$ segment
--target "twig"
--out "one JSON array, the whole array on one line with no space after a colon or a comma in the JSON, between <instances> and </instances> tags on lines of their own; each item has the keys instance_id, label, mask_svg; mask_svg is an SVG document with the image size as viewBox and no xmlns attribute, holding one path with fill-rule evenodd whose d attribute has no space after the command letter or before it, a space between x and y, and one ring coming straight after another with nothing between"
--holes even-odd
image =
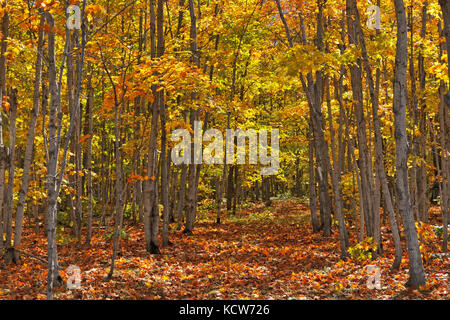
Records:
<instances>
[{"instance_id":1,"label":"twig","mask_svg":"<svg viewBox=\"0 0 450 320\"><path fill-rule=\"evenodd\" d=\"M26 252L25 251L16 249L16 251L18 251L24 255L27 256L31 257L40 261L43 263L47 264L49 262L47 261L43 258L39 256L34 255ZM61 270L65 269L60 265L59 264L59 269Z\"/></svg>"}]
</instances>

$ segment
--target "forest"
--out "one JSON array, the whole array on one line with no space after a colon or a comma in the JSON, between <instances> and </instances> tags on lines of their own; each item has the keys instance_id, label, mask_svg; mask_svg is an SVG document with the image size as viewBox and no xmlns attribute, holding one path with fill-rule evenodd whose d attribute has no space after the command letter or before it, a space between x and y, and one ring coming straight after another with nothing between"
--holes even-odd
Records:
<instances>
[{"instance_id":1,"label":"forest","mask_svg":"<svg viewBox=\"0 0 450 320\"><path fill-rule=\"evenodd\" d=\"M324 300L357 299L396 300L448 300L450 261L448 241L450 210L450 102L448 53L450 49L450 1L444 0L83 0L0 0L0 300L190 300Z\"/></svg>"}]
</instances>

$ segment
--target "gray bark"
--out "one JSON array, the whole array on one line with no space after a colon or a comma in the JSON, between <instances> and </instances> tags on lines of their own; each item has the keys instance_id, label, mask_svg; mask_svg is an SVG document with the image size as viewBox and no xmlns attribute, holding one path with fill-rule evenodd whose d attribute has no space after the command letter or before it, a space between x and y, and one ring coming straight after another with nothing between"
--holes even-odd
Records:
<instances>
[{"instance_id":1,"label":"gray bark","mask_svg":"<svg viewBox=\"0 0 450 320\"><path fill-rule=\"evenodd\" d=\"M33 158L33 153L35 133L37 118L39 114L40 104L40 94L42 70L44 35L43 27L45 22L45 18L42 14L39 27L38 38L38 43L35 70L35 72L33 102L33 108L30 119L24 158L22 181L18 197L19 197L16 212L15 223L14 246L15 250L19 248L21 241L23 218L26 199L29 185L30 175L30 169Z\"/></svg>"},{"instance_id":2,"label":"gray bark","mask_svg":"<svg viewBox=\"0 0 450 320\"><path fill-rule=\"evenodd\" d=\"M2 21L1 27L2 39L0 47L1 54L0 55L0 102L3 101L3 96L7 93L5 92L6 86L6 59L5 55L7 48L8 43L7 40L9 33L9 13L5 11ZM8 160L7 154L9 153L8 148L4 146L3 135L3 120L0 115L0 231L3 236L4 230L4 225L5 221L3 215L4 200L5 180L5 172L6 164ZM1 237L0 242L0 251L3 247L3 237ZM7 1L4 1L3 5L4 9L7 5Z\"/></svg>"},{"instance_id":3,"label":"gray bark","mask_svg":"<svg viewBox=\"0 0 450 320\"><path fill-rule=\"evenodd\" d=\"M405 9L403 0L394 0L397 22L397 44L395 64L394 97L394 118L396 149L396 165L397 181L396 185L400 212L404 228L409 257L409 278L407 285L416 288L425 284L425 275L418 243L417 232L414 222L408 183L407 157L408 155L408 145L406 129L406 107L407 91L406 87L407 55L407 29Z\"/></svg>"}]
</instances>

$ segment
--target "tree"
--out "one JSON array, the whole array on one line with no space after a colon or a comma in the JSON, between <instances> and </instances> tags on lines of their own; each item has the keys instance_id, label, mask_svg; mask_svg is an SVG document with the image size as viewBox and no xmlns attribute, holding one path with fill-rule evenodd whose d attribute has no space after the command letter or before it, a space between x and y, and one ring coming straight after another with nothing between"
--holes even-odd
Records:
<instances>
[{"instance_id":1,"label":"tree","mask_svg":"<svg viewBox=\"0 0 450 320\"><path fill-rule=\"evenodd\" d=\"M5 147L3 139L3 117L1 116L1 112L3 108L3 98L6 93L6 59L5 55L7 48L8 44L7 40L9 32L9 13L5 11L2 18L1 28L2 38L0 48L0 101L1 105L0 112L0 231L3 236L5 225L5 220L3 212L4 201L5 179L5 172L6 164L8 161L8 155L9 151L7 147ZM5 9L7 8L7 1L2 2L2 8ZM0 251L3 247L3 237L0 241Z\"/></svg>"},{"instance_id":2,"label":"tree","mask_svg":"<svg viewBox=\"0 0 450 320\"><path fill-rule=\"evenodd\" d=\"M450 214L450 158L448 155L450 148L450 137L449 139L450 131L450 90L444 96L441 92L441 100L439 114L440 114L441 130L442 165L443 179L441 190L442 198L440 199L447 199L447 202L441 200L441 207L443 219L443 243L442 247L444 252L448 252L448 226ZM450 5L448 1L440 0L439 3L441 7L444 23L444 34L446 38L447 54L450 52ZM450 65L448 68L448 73L450 76ZM446 104L448 108L444 108Z\"/></svg>"},{"instance_id":3,"label":"tree","mask_svg":"<svg viewBox=\"0 0 450 320\"><path fill-rule=\"evenodd\" d=\"M416 229L414 221L409 190L407 158L408 152L408 144L406 132L406 104L407 94L406 90L407 50L407 29L405 8L403 0L394 0L397 23L397 44L395 64L394 95L393 106L395 119L396 160L397 180L396 186L399 204L399 208L403 223L409 257L409 276L408 285L415 288L425 285L425 275L420 252Z\"/></svg>"},{"instance_id":4,"label":"tree","mask_svg":"<svg viewBox=\"0 0 450 320\"><path fill-rule=\"evenodd\" d=\"M16 212L15 223L14 246L15 250L19 248L22 238L23 220L25 205L28 191L30 176L30 169L33 159L33 154L35 134L37 119L40 112L40 94L43 58L44 30L45 16L41 10L41 17L38 32L38 43L35 68L34 90L33 99L33 108L30 119L24 158L24 162L22 180ZM18 252L14 254L18 256Z\"/></svg>"}]
</instances>

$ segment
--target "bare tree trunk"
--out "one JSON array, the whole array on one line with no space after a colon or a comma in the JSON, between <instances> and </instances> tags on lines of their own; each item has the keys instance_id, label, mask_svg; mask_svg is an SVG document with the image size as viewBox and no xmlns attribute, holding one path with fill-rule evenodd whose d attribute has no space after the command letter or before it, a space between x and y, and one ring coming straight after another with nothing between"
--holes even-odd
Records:
<instances>
[{"instance_id":1,"label":"bare tree trunk","mask_svg":"<svg viewBox=\"0 0 450 320\"><path fill-rule=\"evenodd\" d=\"M30 169L33 158L33 153L35 133L37 118L39 114L40 102L40 95L43 55L44 33L43 27L45 22L45 18L42 14L38 34L38 43L36 60L33 101L33 108L30 119L24 158L24 164L23 168L22 181L18 197L18 202L16 211L15 224L14 245L14 249L19 249L21 241L23 220L24 211L30 179Z\"/></svg>"},{"instance_id":2,"label":"bare tree trunk","mask_svg":"<svg viewBox=\"0 0 450 320\"><path fill-rule=\"evenodd\" d=\"M191 221L191 230L193 230L195 222L197 210L198 200L198 191L200 175L202 165L201 163L197 165L197 168L195 178L195 195L194 206L192 214L193 219ZM208 113L206 113L205 118L203 130L204 133L207 129L208 121Z\"/></svg>"},{"instance_id":3,"label":"bare tree trunk","mask_svg":"<svg viewBox=\"0 0 450 320\"><path fill-rule=\"evenodd\" d=\"M192 234L196 212L196 205L195 205L197 189L196 180L196 173L197 165L194 163L195 155L193 142L191 145L191 162L189 166L188 187L187 194L186 217L185 230L184 228L183 233ZM190 48L192 55L192 62L198 67L200 67L200 59L198 50L197 35L197 17L195 11L194 0L189 0L189 8L191 25L190 28L190 36L191 40L190 44ZM195 121L199 119L199 110L190 109L190 122L193 129L194 129ZM196 94L192 92L192 99L196 101L197 97Z\"/></svg>"},{"instance_id":4,"label":"bare tree trunk","mask_svg":"<svg viewBox=\"0 0 450 320\"><path fill-rule=\"evenodd\" d=\"M153 86L152 90L156 100L151 104L152 112L152 119L150 136L148 160L148 179L145 184L144 225L145 230L146 246L147 252L154 254L159 254L158 230L159 222L157 195L158 180L157 175L157 147L158 129L159 115L161 108L161 95L157 92L157 88ZM158 41L158 50L156 46L156 25L155 0L150 0L150 12L151 54L152 58L156 57L160 52L163 53L164 44ZM158 22L158 33L163 30L162 22ZM159 0L158 1L158 6L162 6L164 4Z\"/></svg>"},{"instance_id":5,"label":"bare tree trunk","mask_svg":"<svg viewBox=\"0 0 450 320\"><path fill-rule=\"evenodd\" d=\"M363 241L364 237L364 224L365 206L368 205L364 203L364 198L362 192L361 184L361 180L358 168L358 164L355 157L354 143L354 138L350 138L349 132L348 127L349 129L349 121L345 113L343 113L346 125L346 132L348 144L349 154L349 160L352 165L353 175L356 176L356 182L359 195L360 215L360 219L358 237L358 242Z\"/></svg>"},{"instance_id":6,"label":"bare tree trunk","mask_svg":"<svg viewBox=\"0 0 450 320\"><path fill-rule=\"evenodd\" d=\"M119 104L116 98L115 108L114 127L115 136L115 140L116 172L116 185L115 189L116 193L115 216L115 222L113 244L113 250L110 270L108 274L107 279L111 279L113 275L114 271L115 260L117 253L119 245L121 230L120 230L123 213L122 204L122 188L123 182L122 171L122 163L120 151L120 118Z\"/></svg>"},{"instance_id":7,"label":"bare tree trunk","mask_svg":"<svg viewBox=\"0 0 450 320\"><path fill-rule=\"evenodd\" d=\"M335 135L333 127L333 122L331 106L330 89L330 83L328 78L326 81L326 94L328 110L328 117L331 140L330 142L331 146L334 169L331 163L329 164L330 168L336 209L336 213L338 221L338 225L340 246L341 251L340 254L341 259L345 258L347 254L348 239L343 209L342 197L340 185L340 181L341 169L340 169L336 151L335 142Z\"/></svg>"},{"instance_id":8,"label":"bare tree trunk","mask_svg":"<svg viewBox=\"0 0 450 320\"><path fill-rule=\"evenodd\" d=\"M226 208L228 212L231 212L232 208L232 203L234 196L235 191L234 190L234 182L233 178L234 172L236 168L236 165L231 165L229 171L228 170L227 185L227 192L226 197L227 201L226 204Z\"/></svg>"},{"instance_id":9,"label":"bare tree trunk","mask_svg":"<svg viewBox=\"0 0 450 320\"><path fill-rule=\"evenodd\" d=\"M187 194L185 216L186 214L185 227L183 233L190 235L192 234L193 218L194 205L195 197L195 182L196 166L194 163L194 145L191 141L191 163L189 164L188 183ZM194 129L194 124L196 120L196 111L191 108L190 117L190 121L192 129Z\"/></svg>"},{"instance_id":10,"label":"bare tree trunk","mask_svg":"<svg viewBox=\"0 0 450 320\"><path fill-rule=\"evenodd\" d=\"M441 147L443 150L443 164L442 169L444 173L443 176L443 189L445 196L441 199L447 199L447 202L441 200L443 220L443 251L446 252L448 251L447 245L448 241L448 226L450 214L450 158L448 155L450 151L450 118L449 114L450 106L450 90L445 94L444 99L445 105L441 104L440 112L441 130ZM450 53L450 3L445 0L439 0L444 20L444 34L446 38L447 53ZM447 70L450 76L450 66Z\"/></svg>"},{"instance_id":11,"label":"bare tree trunk","mask_svg":"<svg viewBox=\"0 0 450 320\"><path fill-rule=\"evenodd\" d=\"M1 54L0 55L0 102L3 101L3 98L6 93L6 59L5 55L7 48L8 43L7 40L9 33L9 13L6 11L2 19L1 29L2 39L0 47ZM5 222L3 215L4 200L5 180L5 172L6 164L8 160L8 148L4 146L3 135L3 119L0 115L0 231L2 236L4 232ZM3 247L3 235L0 239L0 252ZM5 8L7 7L7 1L4 1L2 7Z\"/></svg>"},{"instance_id":12,"label":"bare tree trunk","mask_svg":"<svg viewBox=\"0 0 450 320\"><path fill-rule=\"evenodd\" d=\"M181 168L180 181L179 186L180 184L180 186L178 194L178 200L176 206L177 228L179 231L181 228L181 226L183 218L183 212L185 203L186 193L187 168L187 164L182 164Z\"/></svg>"},{"instance_id":13,"label":"bare tree trunk","mask_svg":"<svg viewBox=\"0 0 450 320\"><path fill-rule=\"evenodd\" d=\"M426 124L427 124L426 101L422 96L419 100L419 121L420 135L418 139L418 148L421 164L418 168L418 207L419 213L422 213L422 220L428 223L428 211L429 205L427 201L427 196L428 185L426 161L427 152L426 139L427 138L426 131L427 133ZM423 52L423 46L421 44L418 59L418 65L419 73L420 89L424 92L426 84L426 77ZM428 1L425 1L422 10L422 26L420 35L422 39L425 39L427 31L427 19L428 15L427 11L428 7Z\"/></svg>"},{"instance_id":14,"label":"bare tree trunk","mask_svg":"<svg viewBox=\"0 0 450 320\"><path fill-rule=\"evenodd\" d=\"M406 84L407 56L407 30L405 9L403 0L394 0L397 22L397 43L395 67L394 94L394 123L395 129L396 151L397 192L399 199L399 208L405 231L406 241L409 257L409 278L407 285L416 288L426 283L425 277L413 215L409 193L407 164L408 144L406 130L406 101L407 97Z\"/></svg>"},{"instance_id":15,"label":"bare tree trunk","mask_svg":"<svg viewBox=\"0 0 450 320\"><path fill-rule=\"evenodd\" d=\"M384 167L384 160L382 146L381 126L378 114L379 106L379 86L380 72L377 68L377 80L375 85L374 83L369 60L366 48L364 35L362 29L359 15L359 11L356 6L356 2L354 2L356 23L357 29L359 36L368 84L371 102L372 104L372 112L375 138L374 138L377 174L383 193L383 197L389 218L395 247L395 259L392 268L397 270L400 266L401 262L402 252L399 229L396 222L392 199L387 183L386 173ZM379 234L380 228L379 213L378 209L375 213L375 235L377 236L376 243L381 254L381 239Z\"/></svg>"},{"instance_id":16,"label":"bare tree trunk","mask_svg":"<svg viewBox=\"0 0 450 320\"><path fill-rule=\"evenodd\" d=\"M87 114L88 118L88 134L89 134L86 158L88 175L87 180L88 210L87 236L86 241L87 244L90 244L92 236L92 230L93 208L93 195L92 172L92 152L93 130L93 117L94 95L94 90L92 86L92 80L93 72L89 64L90 74L89 72L88 87Z\"/></svg>"},{"instance_id":17,"label":"bare tree trunk","mask_svg":"<svg viewBox=\"0 0 450 320\"><path fill-rule=\"evenodd\" d=\"M171 166L172 167L170 175L170 180L169 201L169 220L171 223L177 221L175 220L176 200L177 180L177 170L175 166ZM168 155L169 167L170 167L170 158Z\"/></svg>"},{"instance_id":18,"label":"bare tree trunk","mask_svg":"<svg viewBox=\"0 0 450 320\"><path fill-rule=\"evenodd\" d=\"M162 232L163 240L163 246L169 246L169 188L168 171L170 162L168 161L167 152L166 124L166 114L165 105L163 101L161 104L161 161L161 189L163 209L163 234Z\"/></svg>"},{"instance_id":19,"label":"bare tree trunk","mask_svg":"<svg viewBox=\"0 0 450 320\"><path fill-rule=\"evenodd\" d=\"M313 232L318 232L320 229L320 227L316 211L317 209L316 188L316 184L314 162L314 147L312 139L312 127L310 122L308 133L308 137L309 143L308 142L309 158L309 195L310 203L311 219L313 228Z\"/></svg>"},{"instance_id":20,"label":"bare tree trunk","mask_svg":"<svg viewBox=\"0 0 450 320\"><path fill-rule=\"evenodd\" d=\"M443 237L442 248L443 252L448 252L448 219L450 212L450 160L448 153L450 149L449 139L450 131L450 119L447 108L446 109L444 99L445 89L445 85L442 80L439 92L441 95L441 101L439 105L440 138L441 150L441 163L439 167L439 156L436 151L436 162L439 179L441 212L443 220Z\"/></svg>"},{"instance_id":21,"label":"bare tree trunk","mask_svg":"<svg viewBox=\"0 0 450 320\"><path fill-rule=\"evenodd\" d=\"M314 81L312 72L308 73L306 80L302 73L300 78L302 85L307 97L310 112L311 124L315 145L316 159L318 164L317 171L317 176L319 184L319 192L320 208L322 220L323 234L326 238L331 235L331 203L329 193L329 188L328 177L330 170L329 166L330 162L327 143L324 136L323 129L322 109L323 95L323 75L321 71L316 71L316 80ZM324 34L323 27L323 5L318 0L317 28L316 37L316 45L319 51L323 51L323 38ZM289 28L284 18L284 14L278 0L277 5L280 17L283 22L288 40L291 47L294 45L290 34ZM301 29L303 44L307 44L306 33L302 15L300 13Z\"/></svg>"},{"instance_id":22,"label":"bare tree trunk","mask_svg":"<svg viewBox=\"0 0 450 320\"><path fill-rule=\"evenodd\" d=\"M228 171L228 167L226 161L225 161L223 165L222 176L219 180L221 182L218 182L217 187L217 206L216 223L219 224L221 223L221 214L222 198L226 188L226 183L227 183L226 179ZM231 117L229 111L227 114L227 129L230 129L230 123ZM256 190L258 190L258 182L255 183L257 183ZM256 197L258 200L258 195Z\"/></svg>"},{"instance_id":23,"label":"bare tree trunk","mask_svg":"<svg viewBox=\"0 0 450 320\"><path fill-rule=\"evenodd\" d=\"M10 115L9 116L9 137L10 143L9 150L9 164L8 185L6 191L6 196L4 206L5 215L6 239L6 250L7 248L6 261L7 263L12 262L18 262L19 257L15 255L15 251L11 245L12 243L12 221L13 199L13 195L15 171L15 155L16 133L17 105L17 89L13 88L9 90Z\"/></svg>"},{"instance_id":24,"label":"bare tree trunk","mask_svg":"<svg viewBox=\"0 0 450 320\"><path fill-rule=\"evenodd\" d=\"M359 154L358 164L361 172L361 186L365 212L364 213L365 223L368 237L375 237L374 226L374 217L377 211L379 215L379 208L374 208L374 202L372 198L374 193L374 185L371 161L369 154L366 132L367 130L363 104L362 76L359 58L358 63L350 66L351 80L356 119ZM351 0L347 0L346 6L347 8L347 18L349 43L355 45L359 45L357 29L357 24L355 20L357 10L355 1Z\"/></svg>"},{"instance_id":25,"label":"bare tree trunk","mask_svg":"<svg viewBox=\"0 0 450 320\"><path fill-rule=\"evenodd\" d=\"M56 80L55 45L54 18L49 12L45 12L46 18L50 26L48 45L49 85L51 94L50 107L48 153L48 163L47 167L48 183L48 235L48 272L47 299L53 299L53 286L62 284L62 280L59 274L56 240L57 204L57 200L60 192L66 166L69 143L70 138L75 124L74 124L80 104L80 99L83 65L86 45L85 26L83 26L83 31L80 62L78 71L77 86L77 96L75 100L75 110L71 113L69 126L64 147L59 176L57 171L58 163L58 153L61 140L62 119L61 104L61 82L65 59L68 49L69 33L66 29L66 41L63 59L60 69L60 78L59 85ZM83 0L82 21L84 20L84 14L86 6L86 0Z\"/></svg>"},{"instance_id":26,"label":"bare tree trunk","mask_svg":"<svg viewBox=\"0 0 450 320\"><path fill-rule=\"evenodd\" d=\"M46 130L45 125L47 113L49 102L49 87L45 81L41 81L42 93L42 98L41 102L42 106L41 110L42 118L42 131L41 133L44 139L45 159L48 164L48 157L49 159L47 144ZM44 209L42 214L43 218L45 235L47 236L48 224L48 200L45 200ZM42 76L42 79L48 79L49 77L48 70L45 70Z\"/></svg>"},{"instance_id":27,"label":"bare tree trunk","mask_svg":"<svg viewBox=\"0 0 450 320\"><path fill-rule=\"evenodd\" d=\"M73 225L72 231L74 236L78 239L79 244L81 240L81 228L77 203L78 197L77 183L78 179L77 160L77 152L76 150L78 142L78 117L72 120L74 121L74 129L70 138L70 147L71 155L69 160L75 169L73 172L69 174L69 182L75 191L75 195L70 191L68 201L70 208L70 214ZM67 88L68 104L70 113L74 114L76 104L74 94L75 94L74 63L73 54L67 54ZM68 45L68 52L72 52L75 47L75 32L71 36L69 30Z\"/></svg>"},{"instance_id":28,"label":"bare tree trunk","mask_svg":"<svg viewBox=\"0 0 450 320\"><path fill-rule=\"evenodd\" d=\"M418 103L417 98L417 92L414 62L414 46L413 42L414 30L412 7L410 6L407 18L408 22L408 29L411 35L410 40L410 48L409 67L410 79L411 95L409 99L407 99L411 110L410 115L413 121L412 130L412 135L409 139L411 142L411 149L413 156L413 162L411 170L410 190L413 212L414 217L418 222L422 220L421 218L422 214L419 212L418 203L419 194L418 191L418 167L417 163L418 153L418 144L417 140L416 129L418 122L418 112L417 107Z\"/></svg>"},{"instance_id":29,"label":"bare tree trunk","mask_svg":"<svg viewBox=\"0 0 450 320\"><path fill-rule=\"evenodd\" d=\"M60 99L60 88L58 88L56 71L55 56L55 33L53 31L55 26L53 17L49 12L45 12L46 18L51 30L48 35L48 65L50 96L49 129L48 150L48 167L47 171L48 179L47 185L48 189L48 227L47 231L48 239L48 271L47 294L47 299L51 300L53 297L53 287L61 283L61 277L59 276L56 239L56 229L58 189L57 173L58 153L57 126L57 114L59 109Z\"/></svg>"}]
</instances>

